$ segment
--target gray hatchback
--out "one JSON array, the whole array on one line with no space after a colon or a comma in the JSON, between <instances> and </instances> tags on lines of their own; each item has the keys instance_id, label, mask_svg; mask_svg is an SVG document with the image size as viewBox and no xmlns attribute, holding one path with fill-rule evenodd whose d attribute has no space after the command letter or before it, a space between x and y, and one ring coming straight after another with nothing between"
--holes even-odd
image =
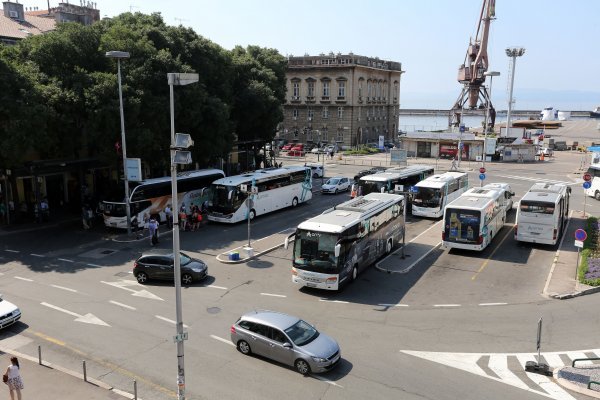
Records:
<instances>
[{"instance_id":1,"label":"gray hatchback","mask_svg":"<svg viewBox=\"0 0 600 400\"><path fill-rule=\"evenodd\" d=\"M338 343L332 338L318 331L311 325L301 319L279 312L259 310L250 312L241 316L231 328L231 339L241 353L248 355L252 353L263 356L284 364L295 367L298 372L302 374L316 373L328 371L338 364L341 358L341 353Z\"/></svg>"}]
</instances>

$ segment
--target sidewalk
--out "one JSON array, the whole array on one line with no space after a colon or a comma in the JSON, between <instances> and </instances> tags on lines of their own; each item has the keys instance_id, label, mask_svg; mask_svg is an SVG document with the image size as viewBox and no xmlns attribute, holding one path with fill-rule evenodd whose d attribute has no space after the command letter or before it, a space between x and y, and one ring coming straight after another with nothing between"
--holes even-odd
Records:
<instances>
[{"instance_id":1,"label":"sidewalk","mask_svg":"<svg viewBox=\"0 0 600 400\"><path fill-rule=\"evenodd\" d=\"M26 355L11 351L10 353L0 352L0 366L3 374L10 363L10 359L13 355L18 357L21 375L24 383L24 389L22 393L24 399L48 399L79 400L134 399L133 395L113 388L88 376L88 383L83 380L82 374L45 363L39 366L38 361ZM0 390L8 392L8 388L6 387ZM8 393L1 395L8 397Z\"/></svg>"}]
</instances>

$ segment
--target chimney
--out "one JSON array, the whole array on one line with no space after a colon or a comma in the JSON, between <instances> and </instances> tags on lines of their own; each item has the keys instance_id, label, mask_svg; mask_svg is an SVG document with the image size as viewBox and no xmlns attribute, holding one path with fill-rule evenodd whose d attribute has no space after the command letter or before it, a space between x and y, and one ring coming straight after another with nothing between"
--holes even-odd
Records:
<instances>
[{"instance_id":1,"label":"chimney","mask_svg":"<svg viewBox=\"0 0 600 400\"><path fill-rule=\"evenodd\" d=\"M4 1L3 4L4 15L9 18L21 21L25 20L24 19L24 9L23 4L10 2L11 1Z\"/></svg>"}]
</instances>

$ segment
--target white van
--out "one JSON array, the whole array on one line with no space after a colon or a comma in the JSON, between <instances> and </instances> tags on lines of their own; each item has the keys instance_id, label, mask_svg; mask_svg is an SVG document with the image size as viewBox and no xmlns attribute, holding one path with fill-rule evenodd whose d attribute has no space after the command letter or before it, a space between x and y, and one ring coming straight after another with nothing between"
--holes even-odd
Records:
<instances>
[{"instance_id":1,"label":"white van","mask_svg":"<svg viewBox=\"0 0 600 400\"><path fill-rule=\"evenodd\" d=\"M499 188L504 190L507 201L506 206L506 212L507 214L512 210L513 206L513 202L512 198L516 194L512 191L511 186L507 183L489 183L482 187L485 188Z\"/></svg>"},{"instance_id":2,"label":"white van","mask_svg":"<svg viewBox=\"0 0 600 400\"><path fill-rule=\"evenodd\" d=\"M311 168L312 176L314 178L319 178L324 176L324 169L322 165L321 164L313 163L307 163L306 166Z\"/></svg>"}]
</instances>

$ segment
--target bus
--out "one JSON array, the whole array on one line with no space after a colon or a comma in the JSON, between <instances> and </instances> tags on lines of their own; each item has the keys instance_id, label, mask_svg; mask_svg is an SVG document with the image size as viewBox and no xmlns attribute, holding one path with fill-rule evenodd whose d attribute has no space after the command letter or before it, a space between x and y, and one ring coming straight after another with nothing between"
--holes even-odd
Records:
<instances>
[{"instance_id":1,"label":"bus","mask_svg":"<svg viewBox=\"0 0 600 400\"><path fill-rule=\"evenodd\" d=\"M468 177L467 173L461 172L446 172L446 173L434 175L418 183L413 187L412 206L412 215L421 216L432 218L438 218L442 217L445 206L463 194L468 188Z\"/></svg>"},{"instance_id":2,"label":"bus","mask_svg":"<svg viewBox=\"0 0 600 400\"><path fill-rule=\"evenodd\" d=\"M294 207L312 198L312 181L311 168L303 166L288 166L279 168L273 167L224 178L214 181L211 187L212 198L209 202L208 220L225 223L234 223L288 207ZM255 186L255 195L248 202L248 192L252 191ZM251 206L247 207L250 201Z\"/></svg>"},{"instance_id":3,"label":"bus","mask_svg":"<svg viewBox=\"0 0 600 400\"><path fill-rule=\"evenodd\" d=\"M519 203L514 230L515 239L519 241L555 245L565 229L568 219L571 188L563 184L535 183L530 189L522 198Z\"/></svg>"},{"instance_id":4,"label":"bus","mask_svg":"<svg viewBox=\"0 0 600 400\"><path fill-rule=\"evenodd\" d=\"M395 245L402 242L405 232L405 197L401 195L382 193L371 193L342 203L300 224L295 233L293 252L292 281L297 284L308 287L330 290L338 290L345 284L355 280L358 274L383 255L391 253ZM284 247L289 247L287 238Z\"/></svg>"},{"instance_id":5,"label":"bus","mask_svg":"<svg viewBox=\"0 0 600 400\"><path fill-rule=\"evenodd\" d=\"M456 248L470 250L481 251L486 248L502 228L505 222L509 200L505 188L489 186L490 187L473 188L467 191L446 206L444 210L444 222L442 234L442 245L447 248Z\"/></svg>"},{"instance_id":6,"label":"bus","mask_svg":"<svg viewBox=\"0 0 600 400\"><path fill-rule=\"evenodd\" d=\"M168 221L164 211L165 207L172 202L171 176L149 179L138 182L132 182L130 186L130 212L131 220L141 224L146 214L155 218L159 223ZM178 204L185 204L189 208L194 205L201 207L203 203L211 198L209 189L212 182L225 176L223 170L213 169L180 172L177 176L178 192ZM127 229L126 203L121 198L119 201L106 200L101 202L100 207L102 211L105 226L110 228Z\"/></svg>"},{"instance_id":7,"label":"bus","mask_svg":"<svg viewBox=\"0 0 600 400\"><path fill-rule=\"evenodd\" d=\"M592 179L590 188L583 190L586 196L594 197L595 199L600 201L600 164L591 164L587 171L587 173L591 175Z\"/></svg>"},{"instance_id":8,"label":"bus","mask_svg":"<svg viewBox=\"0 0 600 400\"><path fill-rule=\"evenodd\" d=\"M391 168L379 173L364 176L359 179L358 186L358 193L363 196L374 192L380 193L381 192L393 193L407 191L410 187L434 174L434 167L425 165L415 165L411 166L396 168Z\"/></svg>"}]
</instances>

